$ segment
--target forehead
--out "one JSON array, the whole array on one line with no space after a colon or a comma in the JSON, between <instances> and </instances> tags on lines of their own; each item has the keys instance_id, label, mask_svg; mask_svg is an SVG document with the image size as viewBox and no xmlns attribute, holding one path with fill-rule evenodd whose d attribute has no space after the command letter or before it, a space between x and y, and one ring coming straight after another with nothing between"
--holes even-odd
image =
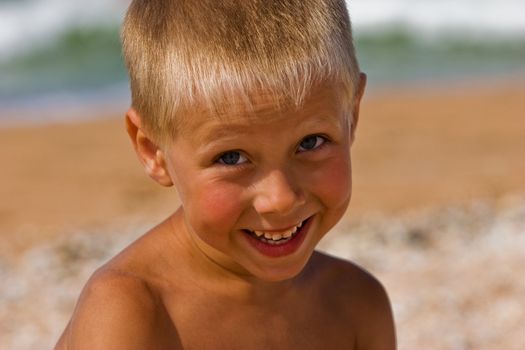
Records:
<instances>
[{"instance_id":1,"label":"forehead","mask_svg":"<svg viewBox=\"0 0 525 350\"><path fill-rule=\"evenodd\" d=\"M296 105L286 100L273 95L271 91L256 91L238 98L230 100L212 108L201 106L187 114L181 133L203 136L213 131L215 138L225 134L248 129L253 129L267 125L273 126L277 123L287 124L286 121L296 122L311 117L322 119L330 116L335 117L347 116L348 108L342 87L338 84L324 83L313 86L300 105Z\"/></svg>"}]
</instances>

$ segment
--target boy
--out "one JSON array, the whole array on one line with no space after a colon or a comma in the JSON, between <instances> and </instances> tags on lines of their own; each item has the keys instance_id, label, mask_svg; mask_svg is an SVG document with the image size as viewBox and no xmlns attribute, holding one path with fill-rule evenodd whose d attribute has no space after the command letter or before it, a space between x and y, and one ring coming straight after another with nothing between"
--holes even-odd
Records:
<instances>
[{"instance_id":1,"label":"boy","mask_svg":"<svg viewBox=\"0 0 525 350\"><path fill-rule=\"evenodd\" d=\"M395 335L389 302L382 285L356 265L313 251L317 243L344 213L351 197L350 146L353 140L366 79L360 72L354 55L349 20L343 0L134 0L130 7L123 27L123 48L131 79L132 105L126 116L127 130L147 174L163 186L176 186L182 205L175 213L98 270L86 285L71 319L56 349L395 349Z\"/></svg>"}]
</instances>

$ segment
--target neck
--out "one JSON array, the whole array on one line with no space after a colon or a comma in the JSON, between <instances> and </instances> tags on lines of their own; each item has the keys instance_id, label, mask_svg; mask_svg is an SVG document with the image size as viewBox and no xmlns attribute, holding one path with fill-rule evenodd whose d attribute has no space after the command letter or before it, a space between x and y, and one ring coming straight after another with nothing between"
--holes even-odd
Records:
<instances>
[{"instance_id":1,"label":"neck","mask_svg":"<svg viewBox=\"0 0 525 350\"><path fill-rule=\"evenodd\" d=\"M208 246L202 247L206 244L190 233L184 217L183 208L179 209L170 219L172 236L174 243L175 254L179 257L178 264L183 265L184 276L189 278L193 283L201 289L206 289L211 291L215 294L219 293L228 296L234 297L238 300L245 300L250 303L265 302L281 297L294 291L297 284L301 279L301 274L291 279L280 281L264 281L254 276L220 252Z\"/></svg>"}]
</instances>

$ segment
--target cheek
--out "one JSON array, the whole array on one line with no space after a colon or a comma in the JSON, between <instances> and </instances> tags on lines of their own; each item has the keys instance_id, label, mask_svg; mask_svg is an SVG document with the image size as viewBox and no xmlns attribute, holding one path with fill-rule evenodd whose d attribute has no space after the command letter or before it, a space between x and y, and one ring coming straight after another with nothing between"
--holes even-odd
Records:
<instances>
[{"instance_id":1,"label":"cheek","mask_svg":"<svg viewBox=\"0 0 525 350\"><path fill-rule=\"evenodd\" d=\"M185 206L186 213L193 227L198 233L209 232L230 231L235 224L243 209L241 201L241 191L239 187L231 184L223 184L215 182L208 182L204 185L200 181L200 185L193 189L191 195L187 197L187 202Z\"/></svg>"},{"instance_id":2,"label":"cheek","mask_svg":"<svg viewBox=\"0 0 525 350\"><path fill-rule=\"evenodd\" d=\"M351 195L352 182L351 177L351 163L349 157L338 157L332 159L328 162L320 169L318 171L315 183L315 192L317 196L327 207L336 208L347 205Z\"/></svg>"}]
</instances>

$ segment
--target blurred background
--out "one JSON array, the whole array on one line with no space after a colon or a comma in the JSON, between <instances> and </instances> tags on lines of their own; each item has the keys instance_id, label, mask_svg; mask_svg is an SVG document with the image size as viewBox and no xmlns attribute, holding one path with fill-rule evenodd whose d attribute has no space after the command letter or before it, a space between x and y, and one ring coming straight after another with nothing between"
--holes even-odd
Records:
<instances>
[{"instance_id":1,"label":"blurred background","mask_svg":"<svg viewBox=\"0 0 525 350\"><path fill-rule=\"evenodd\" d=\"M346 218L323 243L321 249L355 261L378 275L390 292L398 325L399 349L525 349L525 282L520 277L525 271L525 19L525 2L518 0L419 0L348 0L360 65L369 79L353 155L354 196ZM83 284L95 268L177 207L177 196L173 189L162 189L147 179L127 142L122 119L130 100L126 73L122 63L118 29L129 2L125 0L0 0L0 160L0 288L0 349L34 349L51 347L65 326Z\"/></svg>"},{"instance_id":2,"label":"blurred background","mask_svg":"<svg viewBox=\"0 0 525 350\"><path fill-rule=\"evenodd\" d=\"M369 0L371 1L349 1L360 61L374 86L416 83L425 85L483 77L507 77L523 73L525 54L525 21L522 14L525 4L520 0L490 1L459 0L451 1ZM75 109L81 104L119 105L128 101L126 74L121 60L118 31L128 0L95 0L85 3L62 0L1 0L0 5L0 103L3 108L53 108L56 104ZM40 122L43 118L36 113L29 111L17 117L21 121L29 118ZM11 122L8 115L4 113L1 122Z\"/></svg>"}]
</instances>

